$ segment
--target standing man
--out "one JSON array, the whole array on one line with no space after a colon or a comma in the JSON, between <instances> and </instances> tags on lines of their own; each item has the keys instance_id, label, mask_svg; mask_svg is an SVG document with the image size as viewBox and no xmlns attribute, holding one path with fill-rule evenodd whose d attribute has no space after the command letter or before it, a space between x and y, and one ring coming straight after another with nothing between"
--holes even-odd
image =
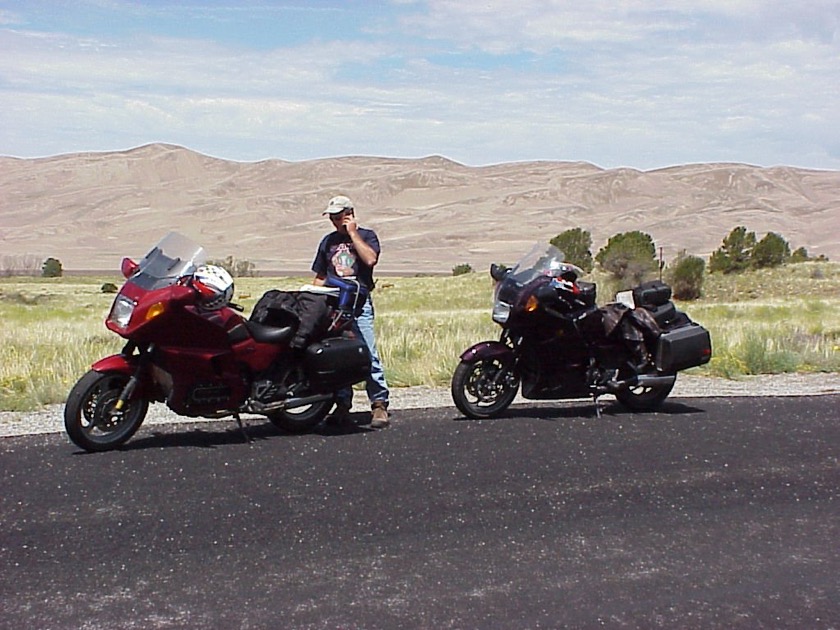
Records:
<instances>
[{"instance_id":1,"label":"standing man","mask_svg":"<svg viewBox=\"0 0 840 630\"><path fill-rule=\"evenodd\" d=\"M353 204L347 196L337 196L332 198L323 214L328 216L335 230L321 240L311 270L317 275L313 284L324 285L329 274L342 277L355 276L371 293L374 287L373 267L377 264L380 252L380 243L374 230L358 227ZM382 365L377 352L374 334L374 308L370 292L362 310L354 326L355 332L363 338L371 354L371 372L366 382L366 390L371 406L371 428L386 428L390 423L388 411L389 392ZM328 421L332 424L342 424L348 420L352 403L353 391L351 387L338 392L336 407Z\"/></svg>"}]
</instances>

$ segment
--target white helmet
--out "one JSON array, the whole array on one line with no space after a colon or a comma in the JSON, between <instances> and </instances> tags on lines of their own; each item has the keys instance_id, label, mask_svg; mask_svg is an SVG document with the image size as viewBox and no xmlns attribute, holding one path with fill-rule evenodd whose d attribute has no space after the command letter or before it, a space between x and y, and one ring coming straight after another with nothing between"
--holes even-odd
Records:
<instances>
[{"instance_id":1,"label":"white helmet","mask_svg":"<svg viewBox=\"0 0 840 630\"><path fill-rule=\"evenodd\" d=\"M192 284L200 296L200 306L207 310L217 310L227 305L233 297L234 289L234 283L230 274L223 268L213 265L202 265L193 273Z\"/></svg>"}]
</instances>

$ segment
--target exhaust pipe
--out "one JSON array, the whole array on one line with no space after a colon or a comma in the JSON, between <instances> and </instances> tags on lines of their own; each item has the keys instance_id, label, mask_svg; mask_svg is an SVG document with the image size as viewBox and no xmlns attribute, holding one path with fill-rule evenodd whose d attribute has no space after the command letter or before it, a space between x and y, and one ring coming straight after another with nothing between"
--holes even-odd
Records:
<instances>
[{"instance_id":1,"label":"exhaust pipe","mask_svg":"<svg viewBox=\"0 0 840 630\"><path fill-rule=\"evenodd\" d=\"M673 385L676 379L676 375L661 376L647 375L638 375L622 381L610 381L604 385L609 393L614 393L634 387L663 387Z\"/></svg>"},{"instance_id":2,"label":"exhaust pipe","mask_svg":"<svg viewBox=\"0 0 840 630\"><path fill-rule=\"evenodd\" d=\"M333 398L333 394L325 394L296 398L292 398L284 400L280 400L266 404L253 400L248 401L246 410L252 413L263 414L284 409L291 409L330 400Z\"/></svg>"},{"instance_id":3,"label":"exhaust pipe","mask_svg":"<svg viewBox=\"0 0 840 630\"><path fill-rule=\"evenodd\" d=\"M636 384L631 386L652 387L660 387L672 385L675 383L676 375L662 376L640 375L636 379Z\"/></svg>"},{"instance_id":4,"label":"exhaust pipe","mask_svg":"<svg viewBox=\"0 0 840 630\"><path fill-rule=\"evenodd\" d=\"M317 395L300 398L292 398L285 401L282 406L284 408L295 408L326 401L333 399L334 395L332 394L325 394L321 395Z\"/></svg>"}]
</instances>

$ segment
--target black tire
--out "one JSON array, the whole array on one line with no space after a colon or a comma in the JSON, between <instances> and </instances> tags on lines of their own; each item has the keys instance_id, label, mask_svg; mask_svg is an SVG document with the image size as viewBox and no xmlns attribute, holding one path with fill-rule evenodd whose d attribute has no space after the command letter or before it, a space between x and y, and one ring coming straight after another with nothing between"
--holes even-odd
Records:
<instances>
[{"instance_id":1,"label":"black tire","mask_svg":"<svg viewBox=\"0 0 840 630\"><path fill-rule=\"evenodd\" d=\"M667 385L648 387L638 387L626 389L615 394L616 399L624 406L633 411L652 411L660 407L670 394L675 384L675 381ZM619 379L624 377L620 374Z\"/></svg>"},{"instance_id":2,"label":"black tire","mask_svg":"<svg viewBox=\"0 0 840 630\"><path fill-rule=\"evenodd\" d=\"M456 406L466 417L475 419L490 418L498 415L507 409L516 397L519 387L519 380L501 360L494 359L482 359L472 362L462 361L454 371L451 386L451 393Z\"/></svg>"},{"instance_id":3,"label":"black tire","mask_svg":"<svg viewBox=\"0 0 840 630\"><path fill-rule=\"evenodd\" d=\"M129 379L127 375L122 373L89 371L78 381L69 394L64 411L64 419L65 429L72 442L88 452L100 452L115 449L130 439L141 425L148 411L148 401L142 397L130 400L122 412L117 415L114 408L119 396Z\"/></svg>"},{"instance_id":4,"label":"black tire","mask_svg":"<svg viewBox=\"0 0 840 630\"><path fill-rule=\"evenodd\" d=\"M277 411L271 413L267 416L270 422L275 426L289 433L304 433L313 429L322 422L329 412L333 404L334 400L328 400L301 407Z\"/></svg>"}]
</instances>

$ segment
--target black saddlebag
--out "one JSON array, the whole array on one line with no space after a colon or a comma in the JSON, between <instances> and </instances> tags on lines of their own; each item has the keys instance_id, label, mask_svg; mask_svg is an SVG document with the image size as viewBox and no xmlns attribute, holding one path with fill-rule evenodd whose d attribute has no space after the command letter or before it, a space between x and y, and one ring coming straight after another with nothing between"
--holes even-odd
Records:
<instances>
[{"instance_id":1,"label":"black saddlebag","mask_svg":"<svg viewBox=\"0 0 840 630\"><path fill-rule=\"evenodd\" d=\"M648 281L632 289L632 293L635 306L654 307L665 305L671 299L672 291L670 286L659 280Z\"/></svg>"},{"instance_id":2,"label":"black saddlebag","mask_svg":"<svg viewBox=\"0 0 840 630\"><path fill-rule=\"evenodd\" d=\"M711 339L708 331L700 325L692 323L693 324L662 333L659 338L656 357L656 367L661 372L670 373L708 363L711 357Z\"/></svg>"},{"instance_id":3,"label":"black saddlebag","mask_svg":"<svg viewBox=\"0 0 840 630\"><path fill-rule=\"evenodd\" d=\"M367 347L363 340L353 338L337 337L325 339L320 342L309 345L305 352L304 367L311 386L315 393L329 393L343 388L364 380L370 375L370 355Z\"/></svg>"}]
</instances>

